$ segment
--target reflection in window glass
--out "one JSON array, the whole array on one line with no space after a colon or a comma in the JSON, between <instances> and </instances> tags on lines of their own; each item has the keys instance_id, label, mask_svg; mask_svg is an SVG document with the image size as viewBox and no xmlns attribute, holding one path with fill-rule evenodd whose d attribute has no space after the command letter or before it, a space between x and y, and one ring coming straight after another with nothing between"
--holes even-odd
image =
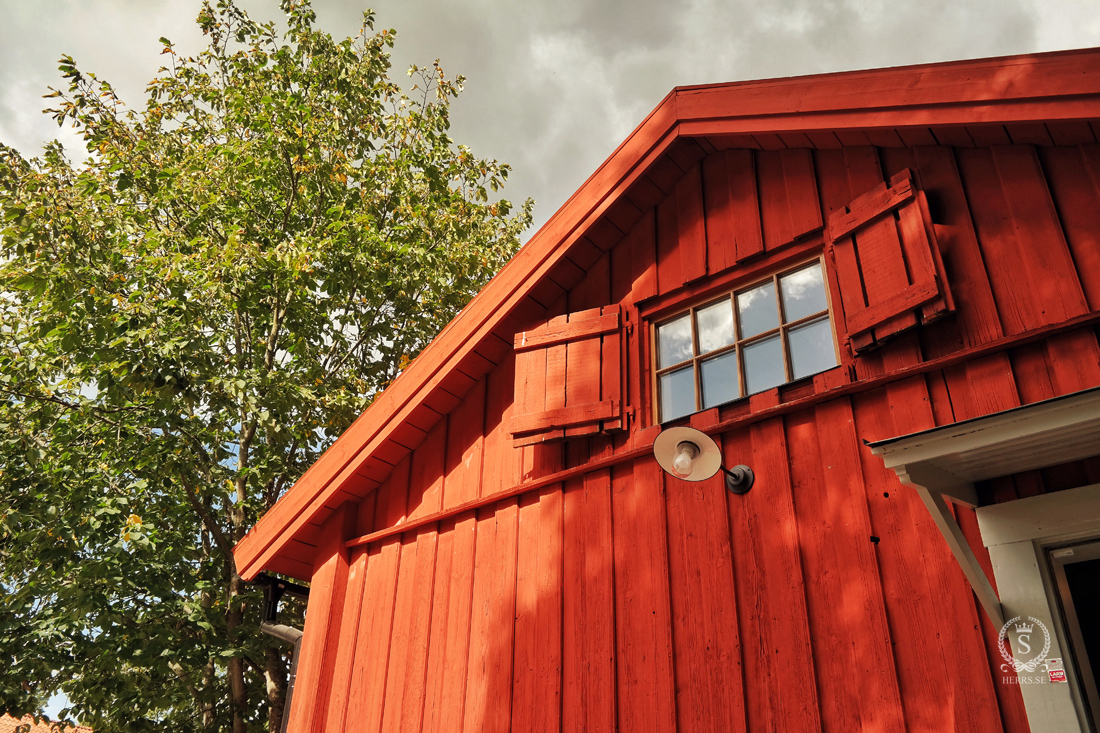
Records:
<instances>
[{"instance_id":1,"label":"reflection in window glass","mask_svg":"<svg viewBox=\"0 0 1100 733\"><path fill-rule=\"evenodd\" d=\"M741 338L748 338L780 326L773 282L768 282L760 286L737 294L737 306L741 329Z\"/></svg>"},{"instance_id":2,"label":"reflection in window glass","mask_svg":"<svg viewBox=\"0 0 1100 733\"><path fill-rule=\"evenodd\" d=\"M780 280L785 321L789 323L827 309L827 302L821 264L815 264L784 276Z\"/></svg>"},{"instance_id":3,"label":"reflection in window glass","mask_svg":"<svg viewBox=\"0 0 1100 733\"><path fill-rule=\"evenodd\" d=\"M660 396L660 421L664 422L695 412L695 399L694 368L689 367L665 374L660 376L659 388Z\"/></svg>"},{"instance_id":4,"label":"reflection in window glass","mask_svg":"<svg viewBox=\"0 0 1100 733\"><path fill-rule=\"evenodd\" d=\"M670 366L692 357L692 344L690 316L687 314L658 328L659 358L659 368Z\"/></svg>"},{"instance_id":5,"label":"reflection in window glass","mask_svg":"<svg viewBox=\"0 0 1100 733\"><path fill-rule=\"evenodd\" d=\"M751 344L743 348L746 386L746 394L754 394L782 384L786 381L780 337L777 335Z\"/></svg>"},{"instance_id":6,"label":"reflection in window glass","mask_svg":"<svg viewBox=\"0 0 1100 733\"><path fill-rule=\"evenodd\" d=\"M705 409L737 399L740 394L736 351L730 351L701 363L702 408Z\"/></svg>"},{"instance_id":7,"label":"reflection in window glass","mask_svg":"<svg viewBox=\"0 0 1100 733\"><path fill-rule=\"evenodd\" d=\"M698 310L696 314L700 354L704 354L730 344L734 342L733 316L730 302L727 298L718 303Z\"/></svg>"},{"instance_id":8,"label":"reflection in window glass","mask_svg":"<svg viewBox=\"0 0 1100 733\"><path fill-rule=\"evenodd\" d=\"M796 380L837 366L829 319L826 317L791 329L788 336L791 360L792 378Z\"/></svg>"}]
</instances>

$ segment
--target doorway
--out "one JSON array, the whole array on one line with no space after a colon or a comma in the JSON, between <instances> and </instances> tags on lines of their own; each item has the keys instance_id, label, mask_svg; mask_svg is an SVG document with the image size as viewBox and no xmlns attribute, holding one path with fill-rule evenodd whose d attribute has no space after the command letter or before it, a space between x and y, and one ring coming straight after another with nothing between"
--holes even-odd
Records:
<instances>
[{"instance_id":1,"label":"doorway","mask_svg":"<svg viewBox=\"0 0 1100 733\"><path fill-rule=\"evenodd\" d=\"M1100 541L1094 541L1048 549L1048 555L1058 601L1082 694L1086 716L1094 733L1100 732L1100 700L1094 671L1100 667Z\"/></svg>"}]
</instances>

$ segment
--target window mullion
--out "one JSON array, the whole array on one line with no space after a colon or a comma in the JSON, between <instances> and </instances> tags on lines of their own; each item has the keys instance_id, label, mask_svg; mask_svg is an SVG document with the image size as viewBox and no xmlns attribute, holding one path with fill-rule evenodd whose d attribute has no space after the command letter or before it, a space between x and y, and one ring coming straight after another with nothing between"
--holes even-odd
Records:
<instances>
[{"instance_id":1,"label":"window mullion","mask_svg":"<svg viewBox=\"0 0 1100 733\"><path fill-rule=\"evenodd\" d=\"M780 339L780 348L783 360L784 378L784 382L791 382L792 372L787 340L787 333L780 278L778 273L773 275L773 285L776 302L776 306L779 322L778 334Z\"/></svg>"},{"instance_id":2,"label":"window mullion","mask_svg":"<svg viewBox=\"0 0 1100 733\"><path fill-rule=\"evenodd\" d=\"M696 307L689 309L689 316L692 338L692 364L695 398L695 411L697 412L702 409L701 396L701 381L699 361L699 338L696 320Z\"/></svg>"},{"instance_id":3,"label":"window mullion","mask_svg":"<svg viewBox=\"0 0 1100 733\"><path fill-rule=\"evenodd\" d=\"M731 394L737 394L736 400L749 395L748 365L746 361L746 348L778 338L780 342L781 375L777 378L774 373L774 346L768 345L753 353L753 368L765 370L757 378L771 382L778 379L780 384L794 382L795 366L791 332L825 318L832 327L832 312L826 303L826 309L788 321L783 290L784 278L788 278L787 284L794 288L792 297L801 298L802 280L793 280L788 277L801 269L810 267L812 263L773 272L757 284L726 292L723 297L730 313L732 325L732 343L701 354L702 338L711 335L711 331L703 332L703 324L699 322L700 311L707 311L706 323L715 328L725 329L717 310L711 312L719 302L716 298L702 305L694 305L663 321L666 325L686 315L689 319L691 356L678 363L655 369L653 393L656 410L660 416L661 393L660 380L664 377L690 367L694 396L694 412L704 410L703 379L704 363L712 359L728 359L730 366L713 366L712 378L718 380L730 370L735 372L734 377L737 381L737 389L729 392L727 386L715 384L715 389L728 390L714 395L714 399L729 400ZM739 295L770 283L772 287L773 303L779 324L764 332L745 337L739 305ZM803 363L804 370L810 368L819 371L824 366L816 363L822 360L812 355L806 358L803 353L811 342L804 339L820 339L819 335L799 337L800 360L804 358L816 359L812 368ZM754 320L766 316L766 305L762 303L752 307ZM820 271L816 279L825 280L825 268L820 257L815 262ZM805 303L800 300L792 305L797 316L804 308ZM686 391L687 384L682 381L687 375L678 377L681 393ZM651 332L659 343L658 327L654 326ZM810 287L821 288L821 284L811 282ZM676 412L688 407L681 402ZM652 354L655 367L658 354ZM817 326L813 326L814 331L806 333L817 334ZM761 381L757 388L768 382ZM836 350L834 334L833 352Z\"/></svg>"}]
</instances>

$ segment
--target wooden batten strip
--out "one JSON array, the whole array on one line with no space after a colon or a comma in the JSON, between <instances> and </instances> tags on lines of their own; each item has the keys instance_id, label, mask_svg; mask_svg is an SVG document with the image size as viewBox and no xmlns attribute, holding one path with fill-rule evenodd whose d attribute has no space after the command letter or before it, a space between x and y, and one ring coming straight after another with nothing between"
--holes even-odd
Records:
<instances>
[{"instance_id":1,"label":"wooden batten strip","mask_svg":"<svg viewBox=\"0 0 1100 733\"><path fill-rule=\"evenodd\" d=\"M873 306L846 316L846 324L850 333L861 333L870 329L881 323L887 313L894 314L901 313L919 307L938 295L935 279L930 279L913 285L889 299L878 302Z\"/></svg>"},{"instance_id":2,"label":"wooden batten strip","mask_svg":"<svg viewBox=\"0 0 1100 733\"><path fill-rule=\"evenodd\" d=\"M620 403L617 399L604 401L550 410L535 414L518 416L512 419L509 430L518 438L524 434L554 428L592 423L619 416Z\"/></svg>"},{"instance_id":3,"label":"wooden batten strip","mask_svg":"<svg viewBox=\"0 0 1100 733\"><path fill-rule=\"evenodd\" d=\"M920 375L936 372L964 362L1011 349L1083 327L1093 327L1100 324L1100 312L1093 312L1056 325L1010 336L940 358L917 363L856 382L842 382L831 390L819 392L724 420L702 431L711 435L723 433L768 419L804 409L835 398L874 389ZM411 531L427 524L444 521L456 515L565 481L580 474L618 465L652 454L652 442L659 426L634 433L632 446L605 457L591 460L588 464L557 471L515 485L508 489L466 502L457 506L370 533L348 541L348 547L372 544L392 536Z\"/></svg>"},{"instance_id":4,"label":"wooden batten strip","mask_svg":"<svg viewBox=\"0 0 1100 733\"><path fill-rule=\"evenodd\" d=\"M911 176L905 176L903 180L895 186L887 187L886 183L881 184L881 188L863 195L852 202L847 213L837 212L830 216L828 226L828 237L834 242L875 218L911 200L914 195Z\"/></svg>"},{"instance_id":5,"label":"wooden batten strip","mask_svg":"<svg viewBox=\"0 0 1100 733\"><path fill-rule=\"evenodd\" d=\"M565 343L587 337L596 336L615 331L619 328L619 312L610 313L579 321L559 323L522 332L516 335L514 347L517 353L539 347L546 347Z\"/></svg>"}]
</instances>

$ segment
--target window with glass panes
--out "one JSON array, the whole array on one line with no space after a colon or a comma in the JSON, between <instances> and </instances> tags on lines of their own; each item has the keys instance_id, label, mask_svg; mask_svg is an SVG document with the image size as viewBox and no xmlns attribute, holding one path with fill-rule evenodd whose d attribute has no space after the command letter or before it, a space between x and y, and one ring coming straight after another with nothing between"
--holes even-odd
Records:
<instances>
[{"instance_id":1,"label":"window with glass panes","mask_svg":"<svg viewBox=\"0 0 1100 733\"><path fill-rule=\"evenodd\" d=\"M663 321L656 326L656 385L659 422L665 422L833 368L837 361L821 260L817 261L776 274L766 280L732 292Z\"/></svg>"}]
</instances>

